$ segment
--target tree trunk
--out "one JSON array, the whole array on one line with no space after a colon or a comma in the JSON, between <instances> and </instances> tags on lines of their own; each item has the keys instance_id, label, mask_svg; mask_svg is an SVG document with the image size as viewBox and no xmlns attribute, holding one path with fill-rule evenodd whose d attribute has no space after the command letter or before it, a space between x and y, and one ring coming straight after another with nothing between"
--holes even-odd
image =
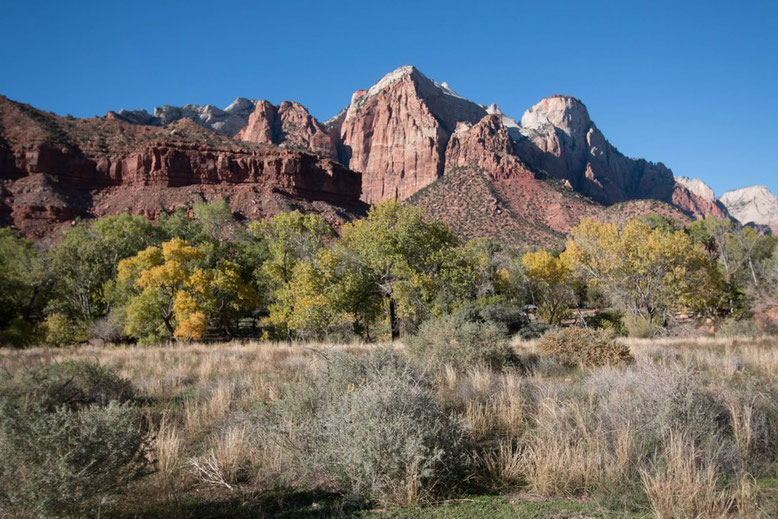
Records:
<instances>
[{"instance_id":1,"label":"tree trunk","mask_svg":"<svg viewBox=\"0 0 778 519\"><path fill-rule=\"evenodd\" d=\"M388 295L388 315L391 333L391 340L394 341L399 339L399 324L397 320L396 314L395 303L392 297Z\"/></svg>"}]
</instances>

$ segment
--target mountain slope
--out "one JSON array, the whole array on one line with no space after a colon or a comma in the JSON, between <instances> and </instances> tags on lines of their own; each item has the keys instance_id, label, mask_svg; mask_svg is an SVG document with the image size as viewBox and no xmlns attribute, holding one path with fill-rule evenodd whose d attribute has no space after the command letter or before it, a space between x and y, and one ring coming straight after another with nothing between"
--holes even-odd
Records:
<instances>
[{"instance_id":1,"label":"mountain slope","mask_svg":"<svg viewBox=\"0 0 778 519\"><path fill-rule=\"evenodd\" d=\"M446 169L443 177L410 197L409 202L424 209L428 215L445 222L464 238L487 236L499 240L516 249L536 245L561 246L568 231L586 217L616 221L625 215L636 217L651 213L663 214L685 223L691 220L688 216L669 205L654 201L640 201L624 203L607 208L571 190L568 182L548 178L546 174L535 170L523 162L517 153L516 144L510 135L513 128L500 113L495 112L486 116L475 125L460 124L450 139L446 153Z\"/></svg>"},{"instance_id":2,"label":"mountain slope","mask_svg":"<svg viewBox=\"0 0 778 519\"><path fill-rule=\"evenodd\" d=\"M26 234L39 236L51 231L53 227L78 217L100 216L123 211L146 214L154 219L159 213L204 200L226 199L237 214L247 218L259 218L294 208L322 214L336 224L365 213L365 206L360 200L360 176L336 162L308 152L237 141L213 132L187 119L178 120L164 127L128 124L119 120L62 118L0 96L0 217L4 225L14 225Z\"/></svg>"}]
</instances>

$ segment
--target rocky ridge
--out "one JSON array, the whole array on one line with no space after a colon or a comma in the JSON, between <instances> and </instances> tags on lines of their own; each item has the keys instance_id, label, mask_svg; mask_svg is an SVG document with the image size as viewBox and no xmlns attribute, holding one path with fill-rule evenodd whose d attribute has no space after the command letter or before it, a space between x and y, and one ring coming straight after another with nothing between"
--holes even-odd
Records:
<instances>
[{"instance_id":1,"label":"rocky ridge","mask_svg":"<svg viewBox=\"0 0 778 519\"><path fill-rule=\"evenodd\" d=\"M606 140L579 99L558 94L541 100L516 121L494 104L485 107L461 97L445 83L434 82L414 67L404 66L386 75L370 88L356 91L347 107L323 124L298 103L286 101L277 106L267 101L238 98L224 110L210 105L163 106L154 110L108 112L104 118L86 119L62 118L1 98L0 112L0 219L34 235L44 233L45 222L64 222L78 216L96 216L126 209L153 215L200 200L227 198L237 213L249 218L266 216L296 204L297 208L325 213L337 224L365 211L366 204L392 199L411 200L471 235L510 236L537 244L561 237L584 216L613 217L614 211L638 215L650 210L677 217L727 216L727 208L702 181L674 176L664 164L626 157ZM768 196L741 203L733 196L728 202L742 218L771 219ZM468 220L484 221L489 214L494 225L471 225ZM739 209L751 203L759 209Z\"/></svg>"}]
</instances>

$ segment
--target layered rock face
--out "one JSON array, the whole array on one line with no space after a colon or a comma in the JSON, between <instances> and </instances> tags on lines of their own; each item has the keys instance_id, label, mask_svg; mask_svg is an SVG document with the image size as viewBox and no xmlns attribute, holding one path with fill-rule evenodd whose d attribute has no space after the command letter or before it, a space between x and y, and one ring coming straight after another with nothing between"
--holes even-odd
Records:
<instances>
[{"instance_id":1,"label":"layered rock face","mask_svg":"<svg viewBox=\"0 0 778 519\"><path fill-rule=\"evenodd\" d=\"M203 200L226 199L236 213L249 218L265 217L290 208L319 212L337 224L364 213L366 207L360 201L361 187L360 176L336 162L308 152L257 144L241 143L211 132L187 119L177 121L163 128L131 125L115 120L60 118L0 97L0 217L29 235L44 235L52 224L65 222L77 216L100 216L126 210L154 217L160 213Z\"/></svg>"},{"instance_id":2,"label":"layered rock face","mask_svg":"<svg viewBox=\"0 0 778 519\"><path fill-rule=\"evenodd\" d=\"M413 67L401 67L383 78L367 91L356 91L343 118L332 123L340 137L341 160L346 166L363 174L363 199L369 203L393 199L403 200L435 181L443 174L446 145L458 122L477 123L486 113L482 107L458 96L444 84L439 85L426 77Z\"/></svg>"},{"instance_id":3,"label":"layered rock face","mask_svg":"<svg viewBox=\"0 0 778 519\"><path fill-rule=\"evenodd\" d=\"M654 199L673 204L697 217L709 215L724 216L725 212L714 201L705 199L695 194L682 184L677 183L671 171L662 164L626 157L610 144L591 120L587 110L581 101L573 97L557 95L543 99L523 114L519 130L523 137L517 141L519 155L529 164L548 173L555 178L567 180L575 190L601 203L610 204L636 199Z\"/></svg>"},{"instance_id":4,"label":"layered rock face","mask_svg":"<svg viewBox=\"0 0 778 519\"><path fill-rule=\"evenodd\" d=\"M246 141L309 150L333 159L338 159L336 140L321 123L311 116L306 108L297 102L284 101L280 106L276 106L265 100L254 101L243 98L239 98L223 110L211 105L187 105L180 107L166 105L155 109L153 115L144 110L134 111L122 110L118 112L109 111L105 118L118 120L137 125L163 126L184 119L189 119L206 128L226 136Z\"/></svg>"},{"instance_id":5,"label":"layered rock face","mask_svg":"<svg viewBox=\"0 0 778 519\"><path fill-rule=\"evenodd\" d=\"M752 224L769 227L773 233L778 233L778 200L765 186L757 185L726 192L718 199L726 207L730 214L743 224Z\"/></svg>"}]
</instances>

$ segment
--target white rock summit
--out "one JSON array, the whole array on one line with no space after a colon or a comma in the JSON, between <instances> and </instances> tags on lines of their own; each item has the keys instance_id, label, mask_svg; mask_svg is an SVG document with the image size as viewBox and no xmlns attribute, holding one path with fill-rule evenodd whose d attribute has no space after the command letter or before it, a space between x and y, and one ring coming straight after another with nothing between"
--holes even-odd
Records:
<instances>
[{"instance_id":1,"label":"white rock summit","mask_svg":"<svg viewBox=\"0 0 778 519\"><path fill-rule=\"evenodd\" d=\"M730 214L744 224L753 224L769 226L774 232L778 232L778 200L765 185L755 185L749 187L728 191L718 199L727 209Z\"/></svg>"},{"instance_id":2,"label":"white rock summit","mask_svg":"<svg viewBox=\"0 0 778 519\"><path fill-rule=\"evenodd\" d=\"M715 195L713 191L705 182L700 179L681 176L675 177L676 182L684 186L691 192L701 198L708 201L715 201Z\"/></svg>"}]
</instances>

